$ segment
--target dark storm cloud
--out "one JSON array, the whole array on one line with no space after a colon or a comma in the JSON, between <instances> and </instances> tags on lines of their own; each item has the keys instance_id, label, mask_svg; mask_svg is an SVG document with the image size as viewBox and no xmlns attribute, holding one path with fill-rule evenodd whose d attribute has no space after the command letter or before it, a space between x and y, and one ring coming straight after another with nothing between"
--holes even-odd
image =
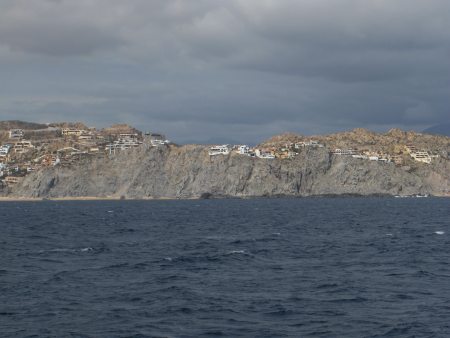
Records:
<instances>
[{"instance_id":1,"label":"dark storm cloud","mask_svg":"<svg viewBox=\"0 0 450 338\"><path fill-rule=\"evenodd\" d=\"M98 125L127 121L145 128L158 128L184 139L207 140L214 136L230 139L252 140L287 130L308 133L317 133L363 126L382 130L389 127L422 128L448 119L450 80L450 36L450 2L442 0L421 1L417 0L322 0L311 1L267 0L203 0L193 1L171 0L77 0L5 0L0 3L0 70L5 80L0 85L0 119L19 118L39 121L84 119Z\"/></svg>"},{"instance_id":2,"label":"dark storm cloud","mask_svg":"<svg viewBox=\"0 0 450 338\"><path fill-rule=\"evenodd\" d=\"M66 8L62 7L63 1L20 1L5 1L0 15L0 43L14 51L41 54L52 56L88 55L97 50L113 49L125 41L107 28L95 22L94 17L89 18L90 13L86 13L87 18L75 11L70 12L70 7Z\"/></svg>"},{"instance_id":3,"label":"dark storm cloud","mask_svg":"<svg viewBox=\"0 0 450 338\"><path fill-rule=\"evenodd\" d=\"M89 26L78 26L70 27L64 26L55 28L53 24L43 23L32 24L20 25L16 27L10 27L3 29L0 37L0 41L11 48L14 51L18 51L56 56L64 56L83 55L90 54L97 50L110 49L118 46L123 42L118 38L110 36L106 33Z\"/></svg>"}]
</instances>

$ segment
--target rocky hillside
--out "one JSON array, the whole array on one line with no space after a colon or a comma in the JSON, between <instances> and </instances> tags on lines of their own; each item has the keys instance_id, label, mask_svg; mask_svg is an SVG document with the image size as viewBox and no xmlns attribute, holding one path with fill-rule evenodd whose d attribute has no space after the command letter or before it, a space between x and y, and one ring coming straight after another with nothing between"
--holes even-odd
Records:
<instances>
[{"instance_id":1,"label":"rocky hillside","mask_svg":"<svg viewBox=\"0 0 450 338\"><path fill-rule=\"evenodd\" d=\"M345 132L307 137L291 133L283 134L272 138L262 143L261 146L281 146L290 142L294 143L309 140L315 140L326 146L330 149L341 148L350 148L360 150L366 149L373 150L378 150L391 153L399 153L403 151L404 145L413 144L420 149L424 149L441 155L444 150L444 157L450 148L450 137L446 137L441 135L435 135L410 131L403 131L399 129L392 129L383 134L374 132L362 128L358 128L353 130Z\"/></svg>"},{"instance_id":2,"label":"rocky hillside","mask_svg":"<svg viewBox=\"0 0 450 338\"><path fill-rule=\"evenodd\" d=\"M18 129L31 130L46 129L48 126L46 124L42 124L30 122L21 121L17 120L11 120L9 121L0 121L0 130L3 131L7 131L11 129Z\"/></svg>"},{"instance_id":3,"label":"rocky hillside","mask_svg":"<svg viewBox=\"0 0 450 338\"><path fill-rule=\"evenodd\" d=\"M8 140L8 131L11 129L22 129L28 131L30 131L43 130L48 128L48 126L44 124L35 123L16 120L12 120L10 121L0 121L0 142L4 142L4 141Z\"/></svg>"},{"instance_id":4,"label":"rocky hillside","mask_svg":"<svg viewBox=\"0 0 450 338\"><path fill-rule=\"evenodd\" d=\"M24 197L71 197L83 196L141 198L186 198L217 197L302 196L346 194L371 195L376 194L402 195L421 194L446 195L450 190L450 161L442 157L437 159L430 165L419 163L415 166L397 166L392 163L385 163L357 159L350 156L332 156L327 148L305 148L293 159L258 159L234 153L210 157L206 146L182 146L142 147L121 153L113 157L89 160L71 167L63 167L57 166L40 170L29 175L20 183L12 188L9 196Z\"/></svg>"}]
</instances>

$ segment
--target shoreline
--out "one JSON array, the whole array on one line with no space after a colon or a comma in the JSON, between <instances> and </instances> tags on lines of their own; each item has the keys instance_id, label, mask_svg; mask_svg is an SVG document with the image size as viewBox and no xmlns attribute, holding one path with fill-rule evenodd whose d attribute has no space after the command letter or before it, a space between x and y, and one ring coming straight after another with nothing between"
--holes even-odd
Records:
<instances>
[{"instance_id":1,"label":"shoreline","mask_svg":"<svg viewBox=\"0 0 450 338\"><path fill-rule=\"evenodd\" d=\"M12 197L2 196L0 198L0 202L30 202L53 201L118 201L123 200L121 201L132 200L177 200L177 198L165 198L167 197L157 198L148 197L144 198L125 198L110 196L98 197L94 196L64 197L48 197L50 198L42 197L18 197L10 196ZM195 198L190 198L191 200ZM186 198L187 201L189 198Z\"/></svg>"},{"instance_id":2,"label":"shoreline","mask_svg":"<svg viewBox=\"0 0 450 338\"><path fill-rule=\"evenodd\" d=\"M367 195L337 194L333 195L322 195L300 196L288 196L290 195L282 196L278 195L272 196L220 196L207 198L195 197L186 198L166 197L150 197L130 198L126 198L114 196L105 196L101 197L93 196L82 196L74 197L76 196L56 197L32 197L0 196L0 202L33 202L56 201L160 201L167 200L165 201L180 200L203 200L210 199L214 200L227 199L276 199L285 198L289 199L306 198L314 199L329 198L394 198L398 197L405 198L424 198L419 196L400 196L384 194L382 195L377 194ZM425 198L450 198L450 195L430 195Z\"/></svg>"}]
</instances>

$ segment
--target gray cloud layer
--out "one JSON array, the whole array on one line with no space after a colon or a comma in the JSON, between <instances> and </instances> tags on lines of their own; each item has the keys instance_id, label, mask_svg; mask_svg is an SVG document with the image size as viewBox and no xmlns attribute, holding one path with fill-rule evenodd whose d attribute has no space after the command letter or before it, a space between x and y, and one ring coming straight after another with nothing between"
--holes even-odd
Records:
<instances>
[{"instance_id":1,"label":"gray cloud layer","mask_svg":"<svg viewBox=\"0 0 450 338\"><path fill-rule=\"evenodd\" d=\"M186 1L180 0L3 0L0 4L0 70L3 80L0 84L0 119L18 118L42 122L58 120L85 120L98 126L127 120L143 129L159 129L180 140L232 139L253 141L287 130L305 133L318 133L362 126L382 130L394 126L419 129L448 119L450 76L450 2L442 0L366 0L209 0Z\"/></svg>"}]
</instances>

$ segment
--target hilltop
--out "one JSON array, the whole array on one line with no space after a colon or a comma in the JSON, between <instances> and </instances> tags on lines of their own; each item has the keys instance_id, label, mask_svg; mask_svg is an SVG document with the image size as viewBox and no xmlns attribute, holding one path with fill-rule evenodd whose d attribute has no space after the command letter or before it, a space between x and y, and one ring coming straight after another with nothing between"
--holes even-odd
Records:
<instances>
[{"instance_id":1,"label":"hilltop","mask_svg":"<svg viewBox=\"0 0 450 338\"><path fill-rule=\"evenodd\" d=\"M400 151L403 146L409 144L414 144L420 148L428 149L431 151L439 151L447 148L450 144L450 137L439 135L435 135L410 131L403 131L399 129L392 129L385 133L378 133L362 128L357 128L350 131L343 132L326 135L316 135L308 137L292 133L288 133L275 136L261 143L260 146L281 146L291 142L299 142L307 140L314 140L329 147L330 149L339 148L368 149L379 149L388 152L395 152Z\"/></svg>"},{"instance_id":2,"label":"hilltop","mask_svg":"<svg viewBox=\"0 0 450 338\"><path fill-rule=\"evenodd\" d=\"M18 120L12 120L8 121L0 121L0 131L7 131L11 129L20 129L33 130L44 129L48 128L48 125L44 124L29 122L22 121Z\"/></svg>"}]
</instances>

